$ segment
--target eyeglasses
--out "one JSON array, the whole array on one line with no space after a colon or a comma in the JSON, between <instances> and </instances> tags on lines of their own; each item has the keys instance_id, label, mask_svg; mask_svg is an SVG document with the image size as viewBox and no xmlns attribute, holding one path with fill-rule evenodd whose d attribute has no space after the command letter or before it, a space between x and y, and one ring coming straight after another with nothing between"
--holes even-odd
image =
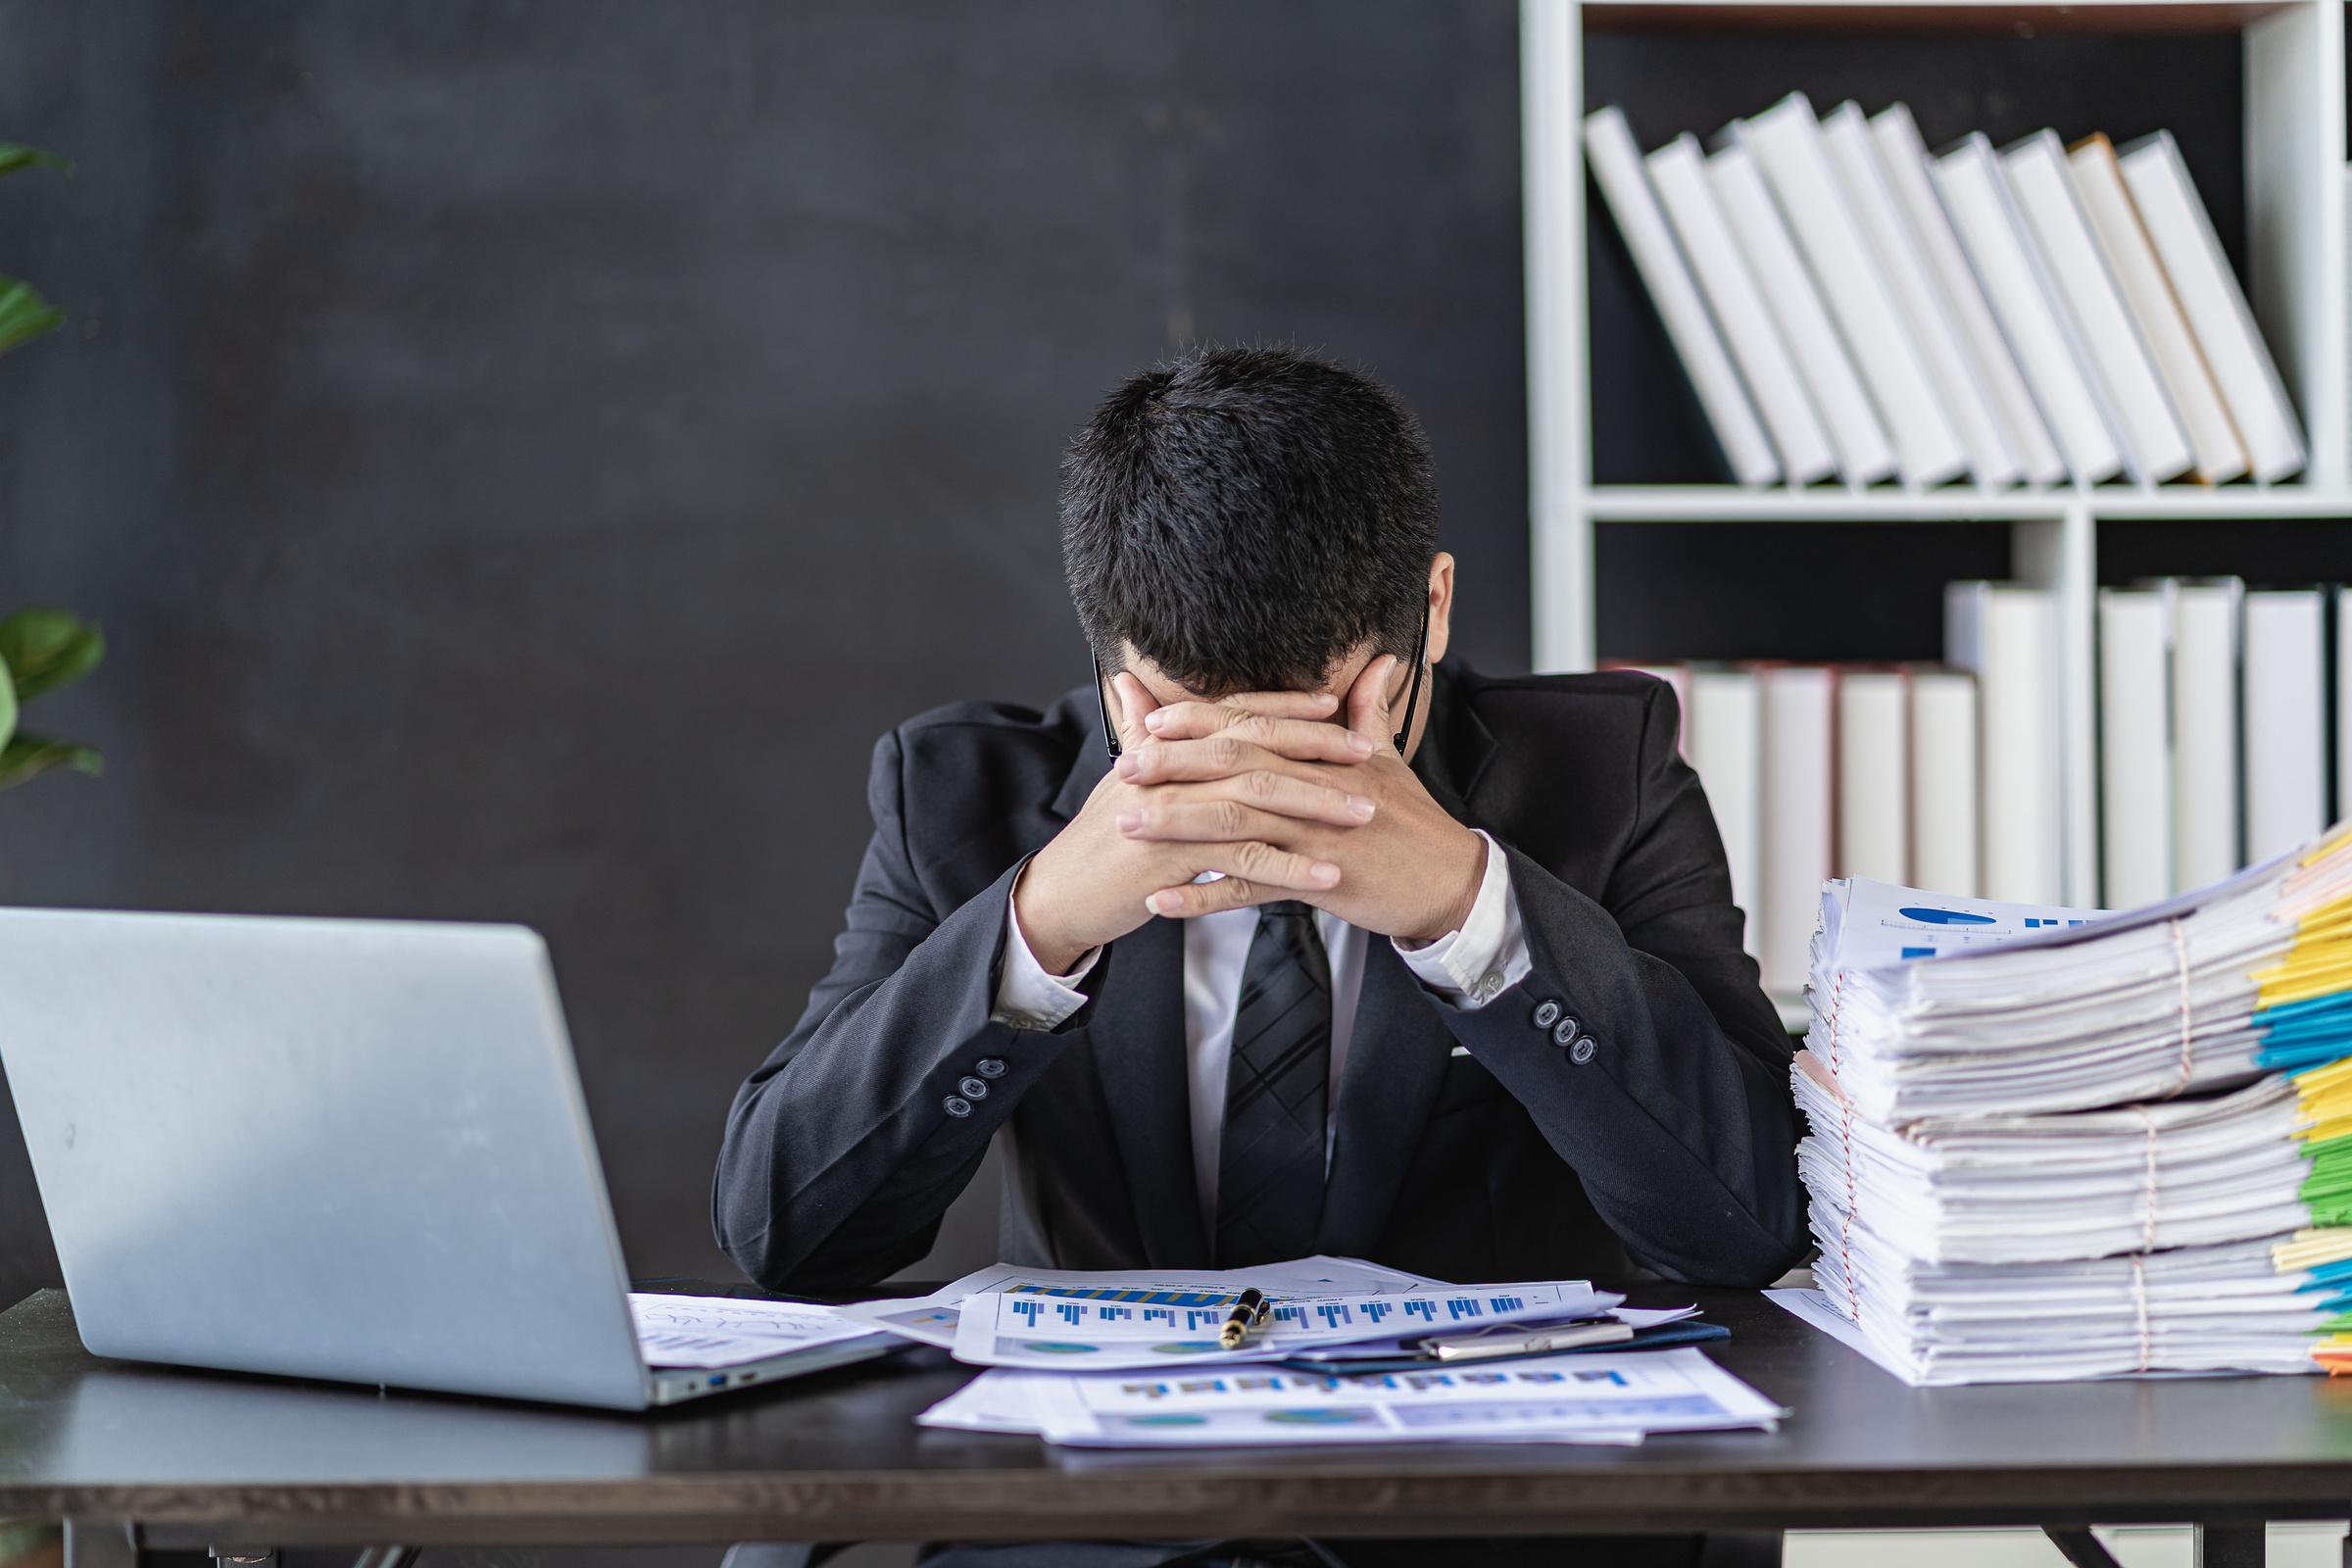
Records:
<instances>
[{"instance_id":1,"label":"eyeglasses","mask_svg":"<svg viewBox=\"0 0 2352 1568\"><path fill-rule=\"evenodd\" d=\"M1426 661L1429 608L1424 598L1415 660L1402 727L1394 737L1394 744L1399 757L1403 757L1411 731ZM1096 690L1102 730L1108 754L1114 760L1122 752L1118 732L1109 717L1106 689L1098 653L1093 658Z\"/></svg>"}]
</instances>

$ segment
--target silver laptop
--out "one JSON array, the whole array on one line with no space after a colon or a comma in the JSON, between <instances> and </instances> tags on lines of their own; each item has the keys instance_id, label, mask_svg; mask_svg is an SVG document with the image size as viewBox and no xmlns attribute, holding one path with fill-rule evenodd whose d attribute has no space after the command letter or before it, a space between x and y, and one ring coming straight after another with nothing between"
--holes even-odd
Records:
<instances>
[{"instance_id":1,"label":"silver laptop","mask_svg":"<svg viewBox=\"0 0 2352 1568\"><path fill-rule=\"evenodd\" d=\"M0 1049L84 1345L97 1355L633 1410L872 1357L905 1343L880 1333L720 1366L650 1367L641 1351L619 1246L546 949L534 931L512 926L0 908Z\"/></svg>"}]
</instances>

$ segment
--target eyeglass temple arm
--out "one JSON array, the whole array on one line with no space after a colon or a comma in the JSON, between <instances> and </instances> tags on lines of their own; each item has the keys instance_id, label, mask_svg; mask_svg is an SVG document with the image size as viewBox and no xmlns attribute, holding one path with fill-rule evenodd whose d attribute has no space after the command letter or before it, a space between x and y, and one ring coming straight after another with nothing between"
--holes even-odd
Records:
<instances>
[{"instance_id":1,"label":"eyeglass temple arm","mask_svg":"<svg viewBox=\"0 0 2352 1568\"><path fill-rule=\"evenodd\" d=\"M1404 756L1412 728L1426 660L1429 609L1426 598L1422 608L1421 625L1412 677L1402 727L1394 737L1394 743L1399 758Z\"/></svg>"}]
</instances>

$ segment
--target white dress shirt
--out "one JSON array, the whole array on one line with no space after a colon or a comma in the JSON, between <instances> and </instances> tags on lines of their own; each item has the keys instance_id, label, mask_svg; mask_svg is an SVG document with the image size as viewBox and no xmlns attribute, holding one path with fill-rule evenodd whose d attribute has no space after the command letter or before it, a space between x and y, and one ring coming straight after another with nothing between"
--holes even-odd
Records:
<instances>
[{"instance_id":1,"label":"white dress shirt","mask_svg":"<svg viewBox=\"0 0 2352 1568\"><path fill-rule=\"evenodd\" d=\"M1196 916L1186 922L1183 983L1192 1148L1203 1224L1215 1234L1219 1155L1231 1037L1238 1010L1242 975L1259 912L1253 906ZM1492 836L1479 832L1487 847L1485 869L1471 911L1460 929L1415 950L1395 945L1407 967L1445 1005L1474 1011L1525 978L1532 967L1520 913L1504 856ZM1016 1028L1051 1031L1085 1004L1078 985L1096 964L1102 949L1089 951L1065 976L1049 975L1028 948L1008 895L1005 954L993 1020ZM1369 933L1318 910L1317 923L1329 955L1333 1007L1328 1106L1335 1110L1360 991ZM1327 1163L1338 1117L1327 1116Z\"/></svg>"}]
</instances>

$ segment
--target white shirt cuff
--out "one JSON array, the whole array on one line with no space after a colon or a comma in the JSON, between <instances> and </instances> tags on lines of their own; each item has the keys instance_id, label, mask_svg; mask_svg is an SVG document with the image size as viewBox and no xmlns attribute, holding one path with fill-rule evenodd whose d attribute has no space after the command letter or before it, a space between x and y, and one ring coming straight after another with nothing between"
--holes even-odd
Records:
<instances>
[{"instance_id":1,"label":"white shirt cuff","mask_svg":"<svg viewBox=\"0 0 2352 1568\"><path fill-rule=\"evenodd\" d=\"M1417 949L1396 948L1408 968L1446 1004L1475 1011L1526 978L1533 967L1505 854L1491 835L1478 831L1487 846L1485 871L1470 913L1458 930Z\"/></svg>"},{"instance_id":2,"label":"white shirt cuff","mask_svg":"<svg viewBox=\"0 0 2352 1568\"><path fill-rule=\"evenodd\" d=\"M1076 987L1091 971L1101 956L1100 947L1087 953L1067 975L1055 976L1047 973L1028 946L1019 926L1015 898L1008 891L1004 963L991 1021L1014 1029L1052 1031L1082 1006L1087 999Z\"/></svg>"}]
</instances>

